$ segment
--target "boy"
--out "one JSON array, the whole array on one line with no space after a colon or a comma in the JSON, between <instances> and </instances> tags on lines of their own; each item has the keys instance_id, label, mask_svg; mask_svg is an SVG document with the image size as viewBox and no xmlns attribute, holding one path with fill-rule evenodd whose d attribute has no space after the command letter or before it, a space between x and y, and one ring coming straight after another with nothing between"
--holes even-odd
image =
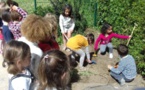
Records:
<instances>
[{"instance_id":1,"label":"boy","mask_svg":"<svg viewBox=\"0 0 145 90\"><path fill-rule=\"evenodd\" d=\"M120 56L120 60L117 67L114 67L110 65L108 65L108 68L110 71L111 76L115 79L121 84L119 85L123 85L126 83L124 82L129 82L133 80L136 76L137 75L136 66L134 58L130 55L128 55L128 47L126 45L120 44L117 48L118 53Z\"/></svg>"}]
</instances>

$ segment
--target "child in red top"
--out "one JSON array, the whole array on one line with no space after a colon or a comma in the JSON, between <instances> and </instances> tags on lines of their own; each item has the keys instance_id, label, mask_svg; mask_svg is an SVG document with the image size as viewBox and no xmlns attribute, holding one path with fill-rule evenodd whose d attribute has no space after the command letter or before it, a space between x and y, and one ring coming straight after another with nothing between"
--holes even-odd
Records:
<instances>
[{"instance_id":1,"label":"child in red top","mask_svg":"<svg viewBox=\"0 0 145 90\"><path fill-rule=\"evenodd\" d=\"M98 37L95 43L94 48L96 50L98 50L98 44L100 44L100 52L103 53L105 52L107 46L109 49L109 58L113 58L113 46L111 42L111 40L114 36L114 38L124 39L128 39L132 36L128 36L117 34L112 32L112 25L108 24L110 23L106 23L102 26L101 31L101 33Z\"/></svg>"},{"instance_id":2,"label":"child in red top","mask_svg":"<svg viewBox=\"0 0 145 90\"><path fill-rule=\"evenodd\" d=\"M58 24L57 26L57 20L55 16L56 15L50 14L52 13L47 13L44 18L44 19L48 19L47 20L50 24L51 29L50 33L51 31L51 36L50 36L44 40L42 41L40 41L40 43L38 45L41 49L44 53L45 52L49 50L55 49L59 50L59 46L55 39L57 36L56 37L57 33L57 28Z\"/></svg>"}]
</instances>

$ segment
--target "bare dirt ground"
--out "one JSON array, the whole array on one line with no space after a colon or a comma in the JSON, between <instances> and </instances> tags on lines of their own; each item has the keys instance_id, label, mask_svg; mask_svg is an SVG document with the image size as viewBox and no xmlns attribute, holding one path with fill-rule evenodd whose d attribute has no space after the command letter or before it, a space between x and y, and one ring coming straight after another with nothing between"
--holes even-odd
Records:
<instances>
[{"instance_id":1,"label":"bare dirt ground","mask_svg":"<svg viewBox=\"0 0 145 90\"><path fill-rule=\"evenodd\" d=\"M145 82L140 75L137 75L137 76L134 81L133 81L130 83L126 83L126 85L122 86L121 86L113 79L112 78L109 74L107 67L108 64L114 65L115 63L119 61L118 56L118 55L115 49L113 53L114 55L113 59L109 59L108 53L107 53L104 55L99 55L98 53L97 57L92 57L92 60L94 60L98 63L97 64L87 65L84 67L88 70L84 71L79 71L77 66L72 73L72 80L71 86L72 90L135 90L135 88L141 87L145 87ZM7 69L2 67L2 59L3 61L1 54L0 57L0 90L8 90L8 75L6 70ZM98 34L97 32L92 30L89 30L85 32L92 32L97 38ZM92 52L93 52L93 48L90 45L91 51ZM145 90L145 89L141 89L141 90Z\"/></svg>"},{"instance_id":2,"label":"bare dirt ground","mask_svg":"<svg viewBox=\"0 0 145 90\"><path fill-rule=\"evenodd\" d=\"M145 87L145 82L140 75L137 75L137 76L134 81L130 82L131 83L126 83L126 85L122 86L121 86L111 77L107 68L107 66L108 64L115 65L115 63L119 61L118 55L116 50L114 48L113 55L114 55L113 59L109 59L109 56L107 52L105 55L102 55L98 54L97 57L92 57L92 60L94 60L98 63L96 64L84 66L88 69L85 71L81 71L77 70L78 77L79 75L78 81L77 81L73 83L72 84L72 90L135 90L135 88L141 87ZM90 32L94 34L96 38L98 35L98 33L96 31L88 29L86 32L86 33ZM90 47L91 52L95 52L93 50L93 46L90 46Z\"/></svg>"}]
</instances>

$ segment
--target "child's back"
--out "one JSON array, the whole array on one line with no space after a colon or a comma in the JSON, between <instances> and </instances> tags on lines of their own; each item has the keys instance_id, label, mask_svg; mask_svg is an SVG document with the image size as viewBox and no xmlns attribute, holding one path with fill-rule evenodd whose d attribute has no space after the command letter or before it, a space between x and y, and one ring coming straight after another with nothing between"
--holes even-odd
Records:
<instances>
[{"instance_id":1,"label":"child's back","mask_svg":"<svg viewBox=\"0 0 145 90\"><path fill-rule=\"evenodd\" d=\"M12 9L11 14L12 20L9 24L9 26L8 24L9 28L13 34L14 36L15 41L16 40L20 38L22 36L21 33L20 29L21 25L21 22L26 18L27 14L27 12L20 8L16 6L13 6ZM22 16L22 17L21 18L21 16Z\"/></svg>"}]
</instances>

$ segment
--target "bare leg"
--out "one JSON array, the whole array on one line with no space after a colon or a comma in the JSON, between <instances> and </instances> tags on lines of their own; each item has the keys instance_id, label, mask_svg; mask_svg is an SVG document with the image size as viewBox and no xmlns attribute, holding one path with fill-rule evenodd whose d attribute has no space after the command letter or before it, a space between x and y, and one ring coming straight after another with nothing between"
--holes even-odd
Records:
<instances>
[{"instance_id":1,"label":"bare leg","mask_svg":"<svg viewBox=\"0 0 145 90\"><path fill-rule=\"evenodd\" d=\"M69 32L68 30L67 37L70 38L73 31L74 30L70 30Z\"/></svg>"}]
</instances>

